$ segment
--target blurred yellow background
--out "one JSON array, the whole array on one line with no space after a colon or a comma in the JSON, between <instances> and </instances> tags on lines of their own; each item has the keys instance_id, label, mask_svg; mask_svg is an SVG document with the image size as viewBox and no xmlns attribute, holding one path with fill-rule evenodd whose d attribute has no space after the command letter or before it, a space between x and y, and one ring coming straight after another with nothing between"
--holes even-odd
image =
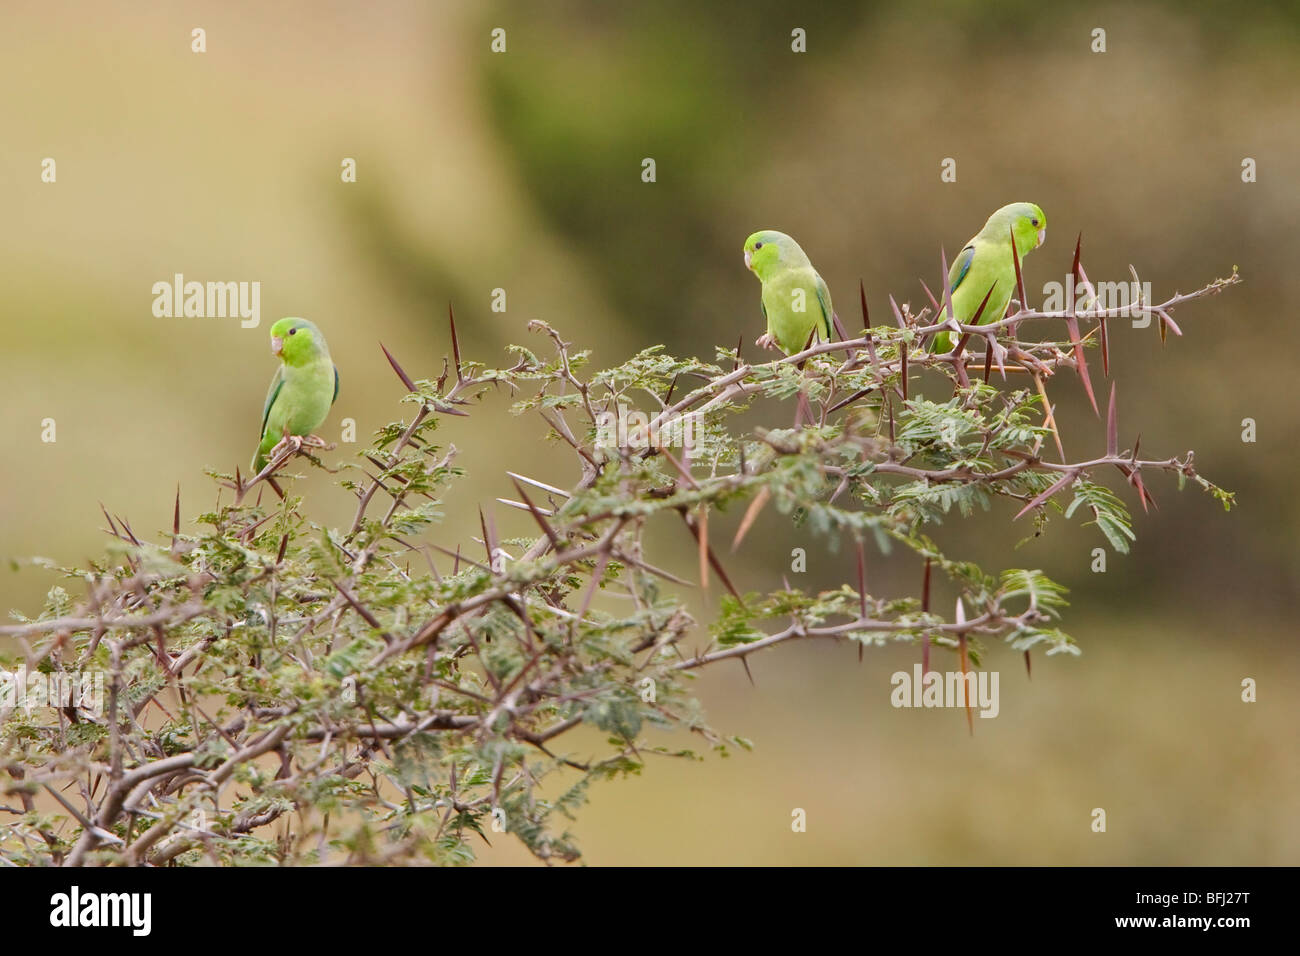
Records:
<instances>
[{"instance_id":1,"label":"blurred yellow background","mask_svg":"<svg viewBox=\"0 0 1300 956\"><path fill-rule=\"evenodd\" d=\"M1018 654L992 646L985 664L1001 671L1002 713L968 736L961 712L893 710L888 676L919 658L915 647L867 651L832 644L787 646L753 658L754 687L738 665L701 675L698 690L715 727L754 739L756 751L698 762L652 761L643 778L597 786L573 828L590 863L992 863L1295 864L1300 858L1296 745L1300 711L1294 616L1298 594L1294 316L1300 247L1300 6L1241 14L1206 3L1117 4L1084 11L1027 2L839 5L808 12L769 0L738 5L599 3L79 3L7 2L0 16L1 335L0 557L79 563L101 551L99 501L145 535L167 527L178 482L186 515L211 505L215 492L202 470L247 465L272 369L266 330L279 315L307 315L323 328L341 371L342 393L324 434L351 416L361 438L407 409L377 344L382 340L414 375L434 377L449 346L444 313L454 300L467 354L493 364L540 317L611 365L653 343L700 356L761 334L757 285L740 262L743 237L764 226L793 233L818 265L850 330L859 326L855 286L864 281L875 322L886 321L889 294L920 306L919 276L937 288L940 244L950 256L1005 201L1034 200L1048 212L1048 244L1026 262L1029 287L1064 281L1078 231L1093 281L1125 281L1132 262L1160 300L1241 268L1243 286L1175 313L1186 335L1162 347L1154 331L1115 327L1111 346L1122 442L1161 458L1194 448L1204 474L1238 493L1239 510L1150 477L1161 510L1135 516L1138 543L1100 575L1089 571L1098 532L1053 519L1045 536L1012 550L1025 531L1006 508L936 534L950 553L998 567L1040 567L1073 590L1065 627L1083 646L1081 658L1037 658L1029 681ZM470 475L448 502L447 542L468 541L479 505L510 492L505 467L563 485L575 476L533 420L509 418L504 397L443 428ZM793 547L809 548L809 571L790 582L816 590L853 576L851 560L769 513L729 568L741 589L778 587ZM261 327L243 330L237 319L153 317L151 286L178 273L199 281L261 281ZM1102 452L1106 436L1074 381L1052 385L1071 457ZM0 574L0 602L32 614L54 579L29 565ZM305 483L314 519L337 522L350 507L346 494L315 475ZM881 563L871 581L883 594L916 591L920 570ZM692 544L684 532L662 535L660 563L690 568ZM482 855L495 863L531 859L507 839ZM497 509L503 535L532 533L527 518ZM1259 680L1259 703L1240 703L1242 678ZM808 833L790 833L792 808L808 811ZM1090 832L1092 808L1107 809L1108 833ZM357 183L339 181L343 158L357 160ZM807 30L807 53L790 52L793 28ZM490 52L492 28L506 30L506 53ZM41 182L43 158L56 159L57 183ZM1258 182L1242 183L1243 158L1257 161ZM956 159L957 182L940 182L943 159ZM1241 442L1246 417L1258 422L1258 443ZM714 592L694 602L702 619L717 607ZM641 182L643 158L655 158L657 182ZM56 419L57 442L40 441L44 418ZM192 29L206 30L206 53L191 52ZM1097 27L1106 29L1106 53L1090 52ZM489 309L496 288L508 295L504 314Z\"/></svg>"}]
</instances>

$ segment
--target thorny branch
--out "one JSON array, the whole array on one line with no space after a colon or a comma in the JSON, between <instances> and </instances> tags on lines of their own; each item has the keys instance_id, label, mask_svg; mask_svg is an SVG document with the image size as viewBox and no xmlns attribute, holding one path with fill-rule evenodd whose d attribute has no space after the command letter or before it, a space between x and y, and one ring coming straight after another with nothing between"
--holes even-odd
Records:
<instances>
[{"instance_id":1,"label":"thorny branch","mask_svg":"<svg viewBox=\"0 0 1300 956\"><path fill-rule=\"evenodd\" d=\"M936 300L916 314L890 300L894 325L871 327L862 293L864 334L757 365L720 349L719 364L672 358L653 348L614 368L583 377L588 358L542 322L552 359L515 346L515 364L496 370L462 358L453 315L449 315L452 356L437 379L417 381L384 349L415 410L410 420L387 425L339 481L357 498L347 529L313 526L301 499L285 495L275 479L319 442L285 442L259 476L218 475L218 503L198 534L182 534L178 492L170 541L147 543L105 510L114 546L107 560L65 573L87 584L79 603L55 587L41 617L1 627L30 675L102 671L108 701L70 700L51 721L0 696L0 795L18 800L0 831L0 859L29 863L162 865L200 859L311 862L469 861L471 837L501 823L543 860L573 860L579 851L556 823L584 801L589 782L638 771L651 756L685 755L647 734L682 726L714 748L748 744L710 729L688 689L692 671L788 643L824 637L867 645L906 640L951 649L977 659L978 641L1004 640L1017 650L1075 651L1055 622L1064 590L1034 570L1009 570L996 577L945 556L924 531L954 510L965 516L1004 497L1041 532L1051 510L1086 509L1114 548L1133 537L1124 504L1094 476L1114 467L1146 508L1153 500L1141 474L1162 471L1197 483L1229 505L1232 497L1197 474L1192 456L1149 458L1120 447L1114 386L1107 413L1105 453L1057 463L1043 458L1045 382L1065 368L1093 395L1084 349L1100 345L1107 374L1114 309L1100 309L1075 250L1081 304L1063 313L1020 308L983 326L954 323ZM500 540L492 516L482 515L481 559L422 539L459 467L431 438L441 419L464 417L485 392L503 387L573 453L578 476L570 482L510 472L517 498L498 498L537 526L531 538ZM769 504L858 550L858 579L830 592L740 593L714 545L722 508L745 501L734 550ZM679 594L687 579L648 560L643 543L649 523L674 516L686 524L699 555L701 585L715 577L729 593L704 637ZM926 568L922 599L869 593L864 542L913 554ZM731 421L759 400L769 415L794 398L797 426L736 430ZM930 567L947 574L959 594L952 620L930 611ZM1178 335L1171 310L1238 282L1236 275L1146 308ZM555 746L584 725L605 735L604 756L582 759ZM1000 391L988 383L992 370L1030 374L1039 388ZM1025 341L1020 330L1055 321L1067 326L1061 340ZM282 493L270 507L244 499L263 480ZM931 354L926 342L945 329L958 339L952 353ZM557 796L540 784L559 771L572 785ZM942 385L952 397L927 401L916 389Z\"/></svg>"}]
</instances>

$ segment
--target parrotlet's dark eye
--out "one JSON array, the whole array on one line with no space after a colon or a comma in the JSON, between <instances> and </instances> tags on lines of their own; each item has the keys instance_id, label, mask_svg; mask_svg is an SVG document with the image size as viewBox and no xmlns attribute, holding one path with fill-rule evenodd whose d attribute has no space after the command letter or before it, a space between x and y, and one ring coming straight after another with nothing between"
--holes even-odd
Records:
<instances>
[{"instance_id":1,"label":"parrotlet's dark eye","mask_svg":"<svg viewBox=\"0 0 1300 956\"><path fill-rule=\"evenodd\" d=\"M296 334L297 330L297 328L293 328L289 330L289 334L292 335ZM1035 221L1035 225L1037 224Z\"/></svg>"},{"instance_id":2,"label":"parrotlet's dark eye","mask_svg":"<svg viewBox=\"0 0 1300 956\"><path fill-rule=\"evenodd\" d=\"M1034 228L1039 226L1039 221L1036 217L1031 220L1031 224Z\"/></svg>"},{"instance_id":3,"label":"parrotlet's dark eye","mask_svg":"<svg viewBox=\"0 0 1300 956\"><path fill-rule=\"evenodd\" d=\"M754 247L756 251L762 248L763 244L761 241L760 242L756 242Z\"/></svg>"}]
</instances>

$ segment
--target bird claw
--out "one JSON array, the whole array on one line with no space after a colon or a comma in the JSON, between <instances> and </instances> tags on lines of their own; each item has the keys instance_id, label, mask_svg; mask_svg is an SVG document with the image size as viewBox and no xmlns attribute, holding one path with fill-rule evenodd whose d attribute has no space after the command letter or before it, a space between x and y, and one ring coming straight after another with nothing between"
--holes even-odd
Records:
<instances>
[{"instance_id":1,"label":"bird claw","mask_svg":"<svg viewBox=\"0 0 1300 956\"><path fill-rule=\"evenodd\" d=\"M303 436L293 435L285 435L270 452L268 459L272 461L279 459L284 452L291 449L293 454L301 454L304 447L317 448L325 450L331 450L337 446L318 436L312 435Z\"/></svg>"},{"instance_id":2,"label":"bird claw","mask_svg":"<svg viewBox=\"0 0 1300 956\"><path fill-rule=\"evenodd\" d=\"M760 348L770 350L777 348L776 342L774 336L769 332L761 336L756 340L755 345Z\"/></svg>"},{"instance_id":3,"label":"bird claw","mask_svg":"<svg viewBox=\"0 0 1300 956\"><path fill-rule=\"evenodd\" d=\"M249 489L265 479L283 497L283 493L275 482L273 476L289 459L298 454L308 454L302 449L309 448L331 450L338 446L316 435L301 436L284 434L282 438L266 455L266 463L260 471L246 481L242 480L236 485L232 485L236 491L236 503L240 502ZM317 461L318 465L334 474L337 470L326 468Z\"/></svg>"},{"instance_id":4,"label":"bird claw","mask_svg":"<svg viewBox=\"0 0 1300 956\"><path fill-rule=\"evenodd\" d=\"M269 466L277 467L293 455L301 451L303 443L303 437L286 434L270 451L266 457Z\"/></svg>"}]
</instances>

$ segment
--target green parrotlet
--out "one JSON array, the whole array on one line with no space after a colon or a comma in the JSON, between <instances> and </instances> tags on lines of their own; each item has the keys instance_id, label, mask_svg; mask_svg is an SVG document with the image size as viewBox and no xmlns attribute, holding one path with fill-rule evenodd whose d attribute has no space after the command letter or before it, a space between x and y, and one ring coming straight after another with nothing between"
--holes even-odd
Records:
<instances>
[{"instance_id":1,"label":"green parrotlet","mask_svg":"<svg viewBox=\"0 0 1300 956\"><path fill-rule=\"evenodd\" d=\"M822 341L832 341L832 304L829 289L797 242L786 234L771 230L761 230L748 237L744 245L744 262L761 282L761 306L767 322L766 333L755 342L761 348L778 347L788 355L803 350L811 335Z\"/></svg>"},{"instance_id":2,"label":"green parrotlet","mask_svg":"<svg viewBox=\"0 0 1300 956\"><path fill-rule=\"evenodd\" d=\"M280 361L269 387L264 406L261 441L252 463L254 475L265 467L270 451L286 436L308 436L323 423L338 394L339 384L338 371L331 358L325 339L315 324L303 318L287 317L275 322L270 331L272 352Z\"/></svg>"},{"instance_id":3,"label":"green parrotlet","mask_svg":"<svg viewBox=\"0 0 1300 956\"><path fill-rule=\"evenodd\" d=\"M1012 258L1011 235L1014 231L1016 251L1022 262L1026 255L1045 241L1046 217L1040 207L1032 203L1018 202L1003 206L991 215L981 230L965 246L952 263L948 278L954 317L963 324L970 324L991 287L992 292L979 317L979 324L1000 320L1005 315L1016 284L1016 270ZM949 331L937 332L930 346L931 353L949 352L955 344ZM941 319L947 318L948 313L941 300Z\"/></svg>"}]
</instances>

